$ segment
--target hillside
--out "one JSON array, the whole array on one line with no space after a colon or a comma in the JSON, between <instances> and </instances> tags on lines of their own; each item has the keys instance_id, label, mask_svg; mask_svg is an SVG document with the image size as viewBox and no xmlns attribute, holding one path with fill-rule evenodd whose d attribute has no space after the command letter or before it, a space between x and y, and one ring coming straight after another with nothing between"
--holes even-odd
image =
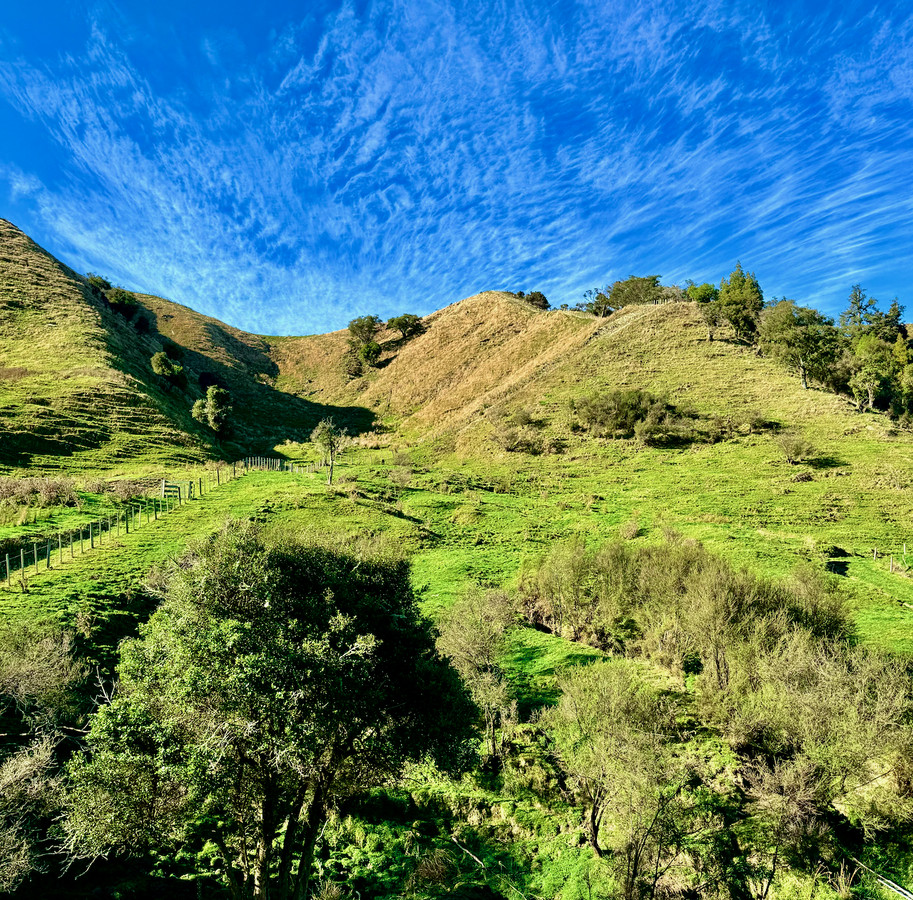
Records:
<instances>
[{"instance_id":1,"label":"hillside","mask_svg":"<svg viewBox=\"0 0 913 900\"><path fill-rule=\"evenodd\" d=\"M159 298L137 295L140 311L130 320L119 314L82 277L52 257L9 222L0 219L0 466L109 468L127 461L142 465L197 461L213 456L236 457L246 452L264 452L283 439L302 439L322 416L333 414L356 429L371 421L370 412L357 409L329 409L277 392L270 382L277 371L262 340ZM222 441L191 418L190 407L208 383L219 383L231 392L234 404L232 435ZM180 358L188 379L186 387L175 386L151 372L150 357L167 347Z\"/></svg>"}]
</instances>

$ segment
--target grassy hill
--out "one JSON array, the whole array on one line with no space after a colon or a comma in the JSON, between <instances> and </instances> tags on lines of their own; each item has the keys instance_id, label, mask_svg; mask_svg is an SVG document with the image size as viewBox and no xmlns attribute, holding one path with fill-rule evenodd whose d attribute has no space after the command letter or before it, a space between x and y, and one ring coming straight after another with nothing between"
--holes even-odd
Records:
<instances>
[{"instance_id":1,"label":"grassy hill","mask_svg":"<svg viewBox=\"0 0 913 900\"><path fill-rule=\"evenodd\" d=\"M329 408L278 392L271 383L278 371L262 338L247 334L160 298L138 295L139 311L129 320L115 311L82 277L49 255L10 223L0 219L0 466L83 469L107 469L125 464L139 468L265 451L285 439L303 439L322 417L332 414L352 428L361 428L372 421L371 413L356 406L344 409ZM233 433L223 441L191 418L190 407L213 381L229 389L234 401ZM167 347L180 356L189 383L184 389L152 373L150 357Z\"/></svg>"},{"instance_id":2,"label":"grassy hill","mask_svg":"<svg viewBox=\"0 0 913 900\"><path fill-rule=\"evenodd\" d=\"M627 308L605 319L562 310L540 311L504 292L487 291L428 315L424 332L408 339L382 331L380 364L354 380L343 374L348 332L302 337L254 336L161 298L138 294L139 312L128 321L87 283L9 224L0 221L0 470L20 476L60 470L69 475L100 473L107 479L180 470L197 480L206 461L263 451L308 465L319 455L306 438L316 421L330 414L356 437L341 455L333 488L317 472L259 472L225 483L210 470L204 496L91 548L0 585L0 623L52 621L75 630L87 659L108 667L118 638L133 632L157 601L146 585L150 570L213 532L230 516L258 521L266 528L348 548L367 545L408 559L424 613L443 624L452 606L480 587L509 592L555 548L615 545L672 555L692 537L733 565L782 582L798 567L831 572L848 598L857 637L900 658L913 654L913 591L905 545L913 558L912 435L880 414L860 414L843 397L802 388L798 378L733 339L709 341L695 306L685 303ZM560 675L604 655L599 649L514 622L507 632L502 664L518 709L501 771L478 771L457 783L420 770L402 791L361 798L330 824L327 869L368 897L442 895L438 888L407 879L419 869L419 852L442 863L443 881L495 885L499 892L464 896L603 897L590 874L604 871L585 847L579 798L570 790L536 715L557 700ZM78 484L75 507L44 509L37 523L0 498L0 540L29 545L119 511L126 500L104 486ZM618 435L587 420L579 401L631 388L662 397L684 426L658 439ZM713 796L740 795L739 761L716 727L700 727L688 739L688 751L703 757ZM190 406L208 383L221 383L234 397L234 434L221 441L190 417ZM702 702L693 677L643 659L636 663L669 694L683 723L697 722ZM904 879L911 871L908 834L848 845L858 855ZM850 896L827 887L824 873L798 863L776 883L770 898ZM149 358L163 348L178 358L188 378L186 389L152 374ZM784 437L808 445L798 461L787 460ZM870 883L859 896L880 896Z\"/></svg>"}]
</instances>

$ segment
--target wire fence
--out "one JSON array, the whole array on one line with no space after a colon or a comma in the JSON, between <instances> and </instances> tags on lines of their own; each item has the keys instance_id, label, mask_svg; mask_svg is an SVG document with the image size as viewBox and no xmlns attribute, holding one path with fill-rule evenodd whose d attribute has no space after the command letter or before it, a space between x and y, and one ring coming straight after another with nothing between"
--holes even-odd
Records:
<instances>
[{"instance_id":1,"label":"wire fence","mask_svg":"<svg viewBox=\"0 0 913 900\"><path fill-rule=\"evenodd\" d=\"M202 498L213 489L254 471L267 471L314 474L317 465L303 465L279 458L263 456L250 456L230 464L219 466L195 478L161 479L155 482L155 494L125 502L112 512L75 527L59 531L55 534L32 538L19 542L17 547L6 549L0 557L0 586L11 590L14 584L24 586L28 577L61 566L66 562L93 550L109 547L120 537L141 531L191 502Z\"/></svg>"}]
</instances>

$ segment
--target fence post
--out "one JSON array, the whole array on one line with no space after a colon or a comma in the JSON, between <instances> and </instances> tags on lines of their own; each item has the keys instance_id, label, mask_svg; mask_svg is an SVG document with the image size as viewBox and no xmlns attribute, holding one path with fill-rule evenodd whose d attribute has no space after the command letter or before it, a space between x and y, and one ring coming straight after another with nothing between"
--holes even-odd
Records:
<instances>
[{"instance_id":1,"label":"fence post","mask_svg":"<svg viewBox=\"0 0 913 900\"><path fill-rule=\"evenodd\" d=\"M37 546L37 542L33 542L33 559L36 575L38 572L38 559Z\"/></svg>"},{"instance_id":2,"label":"fence post","mask_svg":"<svg viewBox=\"0 0 913 900\"><path fill-rule=\"evenodd\" d=\"M6 570L5 568L6 575L6 579L8 587L12 586L11 585L10 562L9 553L5 553L5 558Z\"/></svg>"},{"instance_id":3,"label":"fence post","mask_svg":"<svg viewBox=\"0 0 913 900\"><path fill-rule=\"evenodd\" d=\"M216 469L217 479L217 485L220 485L220 468L218 465Z\"/></svg>"},{"instance_id":4,"label":"fence post","mask_svg":"<svg viewBox=\"0 0 913 900\"><path fill-rule=\"evenodd\" d=\"M93 531L92 522L89 522L89 529L90 549L94 549L94 535Z\"/></svg>"},{"instance_id":5,"label":"fence post","mask_svg":"<svg viewBox=\"0 0 913 900\"><path fill-rule=\"evenodd\" d=\"M25 568L25 552L23 547L21 545L20 550L20 569L24 576Z\"/></svg>"},{"instance_id":6,"label":"fence post","mask_svg":"<svg viewBox=\"0 0 913 900\"><path fill-rule=\"evenodd\" d=\"M48 539L47 544L46 565L46 569L50 569L50 559L52 550L51 549L51 541L52 540Z\"/></svg>"},{"instance_id":7,"label":"fence post","mask_svg":"<svg viewBox=\"0 0 913 900\"><path fill-rule=\"evenodd\" d=\"M62 544L62 533L58 533L58 547L59 559L59 563L61 566L63 561Z\"/></svg>"}]
</instances>

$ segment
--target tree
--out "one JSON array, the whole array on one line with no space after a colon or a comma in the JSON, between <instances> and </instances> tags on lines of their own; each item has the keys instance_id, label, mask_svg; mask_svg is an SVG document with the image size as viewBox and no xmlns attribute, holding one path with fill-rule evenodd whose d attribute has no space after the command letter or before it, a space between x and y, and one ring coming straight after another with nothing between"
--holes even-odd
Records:
<instances>
[{"instance_id":1,"label":"tree","mask_svg":"<svg viewBox=\"0 0 913 900\"><path fill-rule=\"evenodd\" d=\"M763 295L757 280L753 273L745 273L739 261L728 279L721 280L718 302L721 317L731 325L737 337L747 342L751 342L756 332L757 318L763 307Z\"/></svg>"},{"instance_id":2,"label":"tree","mask_svg":"<svg viewBox=\"0 0 913 900\"><path fill-rule=\"evenodd\" d=\"M423 321L419 316L412 314L404 314L391 318L386 323L388 328L400 331L403 341L409 337L421 333L424 329Z\"/></svg>"},{"instance_id":3,"label":"tree","mask_svg":"<svg viewBox=\"0 0 913 900\"><path fill-rule=\"evenodd\" d=\"M609 298L611 290L611 285L604 288L597 288L589 289L584 292L584 301L576 306L579 310L588 312L598 317L606 317L616 310Z\"/></svg>"},{"instance_id":4,"label":"tree","mask_svg":"<svg viewBox=\"0 0 913 900\"><path fill-rule=\"evenodd\" d=\"M578 781L587 802L587 829L590 843L597 855L605 855L610 843L622 898L629 900L655 896L658 882L682 854L694 811L684 789L693 776L690 764L670 752L675 719L672 707L638 677L636 664L621 660L578 667L560 679L562 695L558 705L544 714L543 720L551 733L566 771ZM604 836L603 823L611 820L612 826Z\"/></svg>"},{"instance_id":5,"label":"tree","mask_svg":"<svg viewBox=\"0 0 913 900\"><path fill-rule=\"evenodd\" d=\"M848 302L848 308L840 315L839 324L845 336L850 339L853 343L870 329L874 322L877 315L877 300L869 297L859 283L852 286Z\"/></svg>"},{"instance_id":6,"label":"tree","mask_svg":"<svg viewBox=\"0 0 913 900\"><path fill-rule=\"evenodd\" d=\"M473 590L453 606L444 620L438 645L444 654L449 657L471 692L473 699L484 715L489 757L498 758L497 728L511 704L511 690L500 664L506 649L506 632L513 618L509 603L504 593Z\"/></svg>"},{"instance_id":7,"label":"tree","mask_svg":"<svg viewBox=\"0 0 913 900\"><path fill-rule=\"evenodd\" d=\"M761 347L768 353L798 372L804 388L808 389L808 377L824 382L840 352L840 338L832 320L813 309L797 306L793 301L784 299L763 311L760 317L758 335Z\"/></svg>"},{"instance_id":8,"label":"tree","mask_svg":"<svg viewBox=\"0 0 913 900\"><path fill-rule=\"evenodd\" d=\"M328 418L321 421L314 429L311 434L311 441L316 444L323 454L323 464L329 466L327 485L332 484L336 456L340 449L346 432L337 426L332 418Z\"/></svg>"},{"instance_id":9,"label":"tree","mask_svg":"<svg viewBox=\"0 0 913 900\"><path fill-rule=\"evenodd\" d=\"M360 347L357 354L359 360L370 367L376 367L381 353L381 347L376 341L369 341Z\"/></svg>"},{"instance_id":10,"label":"tree","mask_svg":"<svg viewBox=\"0 0 913 900\"><path fill-rule=\"evenodd\" d=\"M550 308L549 302L544 294L539 291L532 291L521 298L531 305L539 309L546 310Z\"/></svg>"},{"instance_id":11,"label":"tree","mask_svg":"<svg viewBox=\"0 0 913 900\"><path fill-rule=\"evenodd\" d=\"M659 282L659 275L642 277L632 276L627 279L614 282L611 287L609 295L609 301L612 307L617 309L627 305L638 304L645 304L657 302L663 298L663 290Z\"/></svg>"},{"instance_id":12,"label":"tree","mask_svg":"<svg viewBox=\"0 0 913 900\"><path fill-rule=\"evenodd\" d=\"M890 392L893 380L897 372L897 364L892 352L892 346L872 333L864 334L856 341L854 349L854 360L856 369L849 382L860 411L874 408L875 401L882 395Z\"/></svg>"},{"instance_id":13,"label":"tree","mask_svg":"<svg viewBox=\"0 0 913 900\"><path fill-rule=\"evenodd\" d=\"M469 758L475 711L454 669L435 651L433 627L420 615L410 584L408 563L355 556L307 545L266 543L253 526L233 523L171 571L166 597L136 638L122 643L117 696L93 717L85 754L72 761L65 828L71 852L86 857L119 851L219 848L206 856L234 899L285 900L308 897L314 853L330 805L399 775L407 762L429 758L446 771L457 771Z\"/></svg>"},{"instance_id":14,"label":"tree","mask_svg":"<svg viewBox=\"0 0 913 900\"><path fill-rule=\"evenodd\" d=\"M703 304L707 304L712 303L718 299L719 295L719 290L712 284L708 283L698 284L692 282L686 287L685 294L688 299Z\"/></svg>"},{"instance_id":15,"label":"tree","mask_svg":"<svg viewBox=\"0 0 913 900\"><path fill-rule=\"evenodd\" d=\"M194 419L208 425L216 434L226 434L229 429L229 417L232 409L231 398L229 392L215 385L211 385L207 390L205 399L199 399L193 404L192 413Z\"/></svg>"},{"instance_id":16,"label":"tree","mask_svg":"<svg viewBox=\"0 0 913 900\"><path fill-rule=\"evenodd\" d=\"M139 304L133 294L119 287L115 287L107 292L106 297L111 308L130 321L139 311Z\"/></svg>"},{"instance_id":17,"label":"tree","mask_svg":"<svg viewBox=\"0 0 913 900\"><path fill-rule=\"evenodd\" d=\"M366 315L351 320L348 325L348 330L350 334L350 343L357 348L373 341L382 324L382 320L377 315Z\"/></svg>"}]
</instances>

